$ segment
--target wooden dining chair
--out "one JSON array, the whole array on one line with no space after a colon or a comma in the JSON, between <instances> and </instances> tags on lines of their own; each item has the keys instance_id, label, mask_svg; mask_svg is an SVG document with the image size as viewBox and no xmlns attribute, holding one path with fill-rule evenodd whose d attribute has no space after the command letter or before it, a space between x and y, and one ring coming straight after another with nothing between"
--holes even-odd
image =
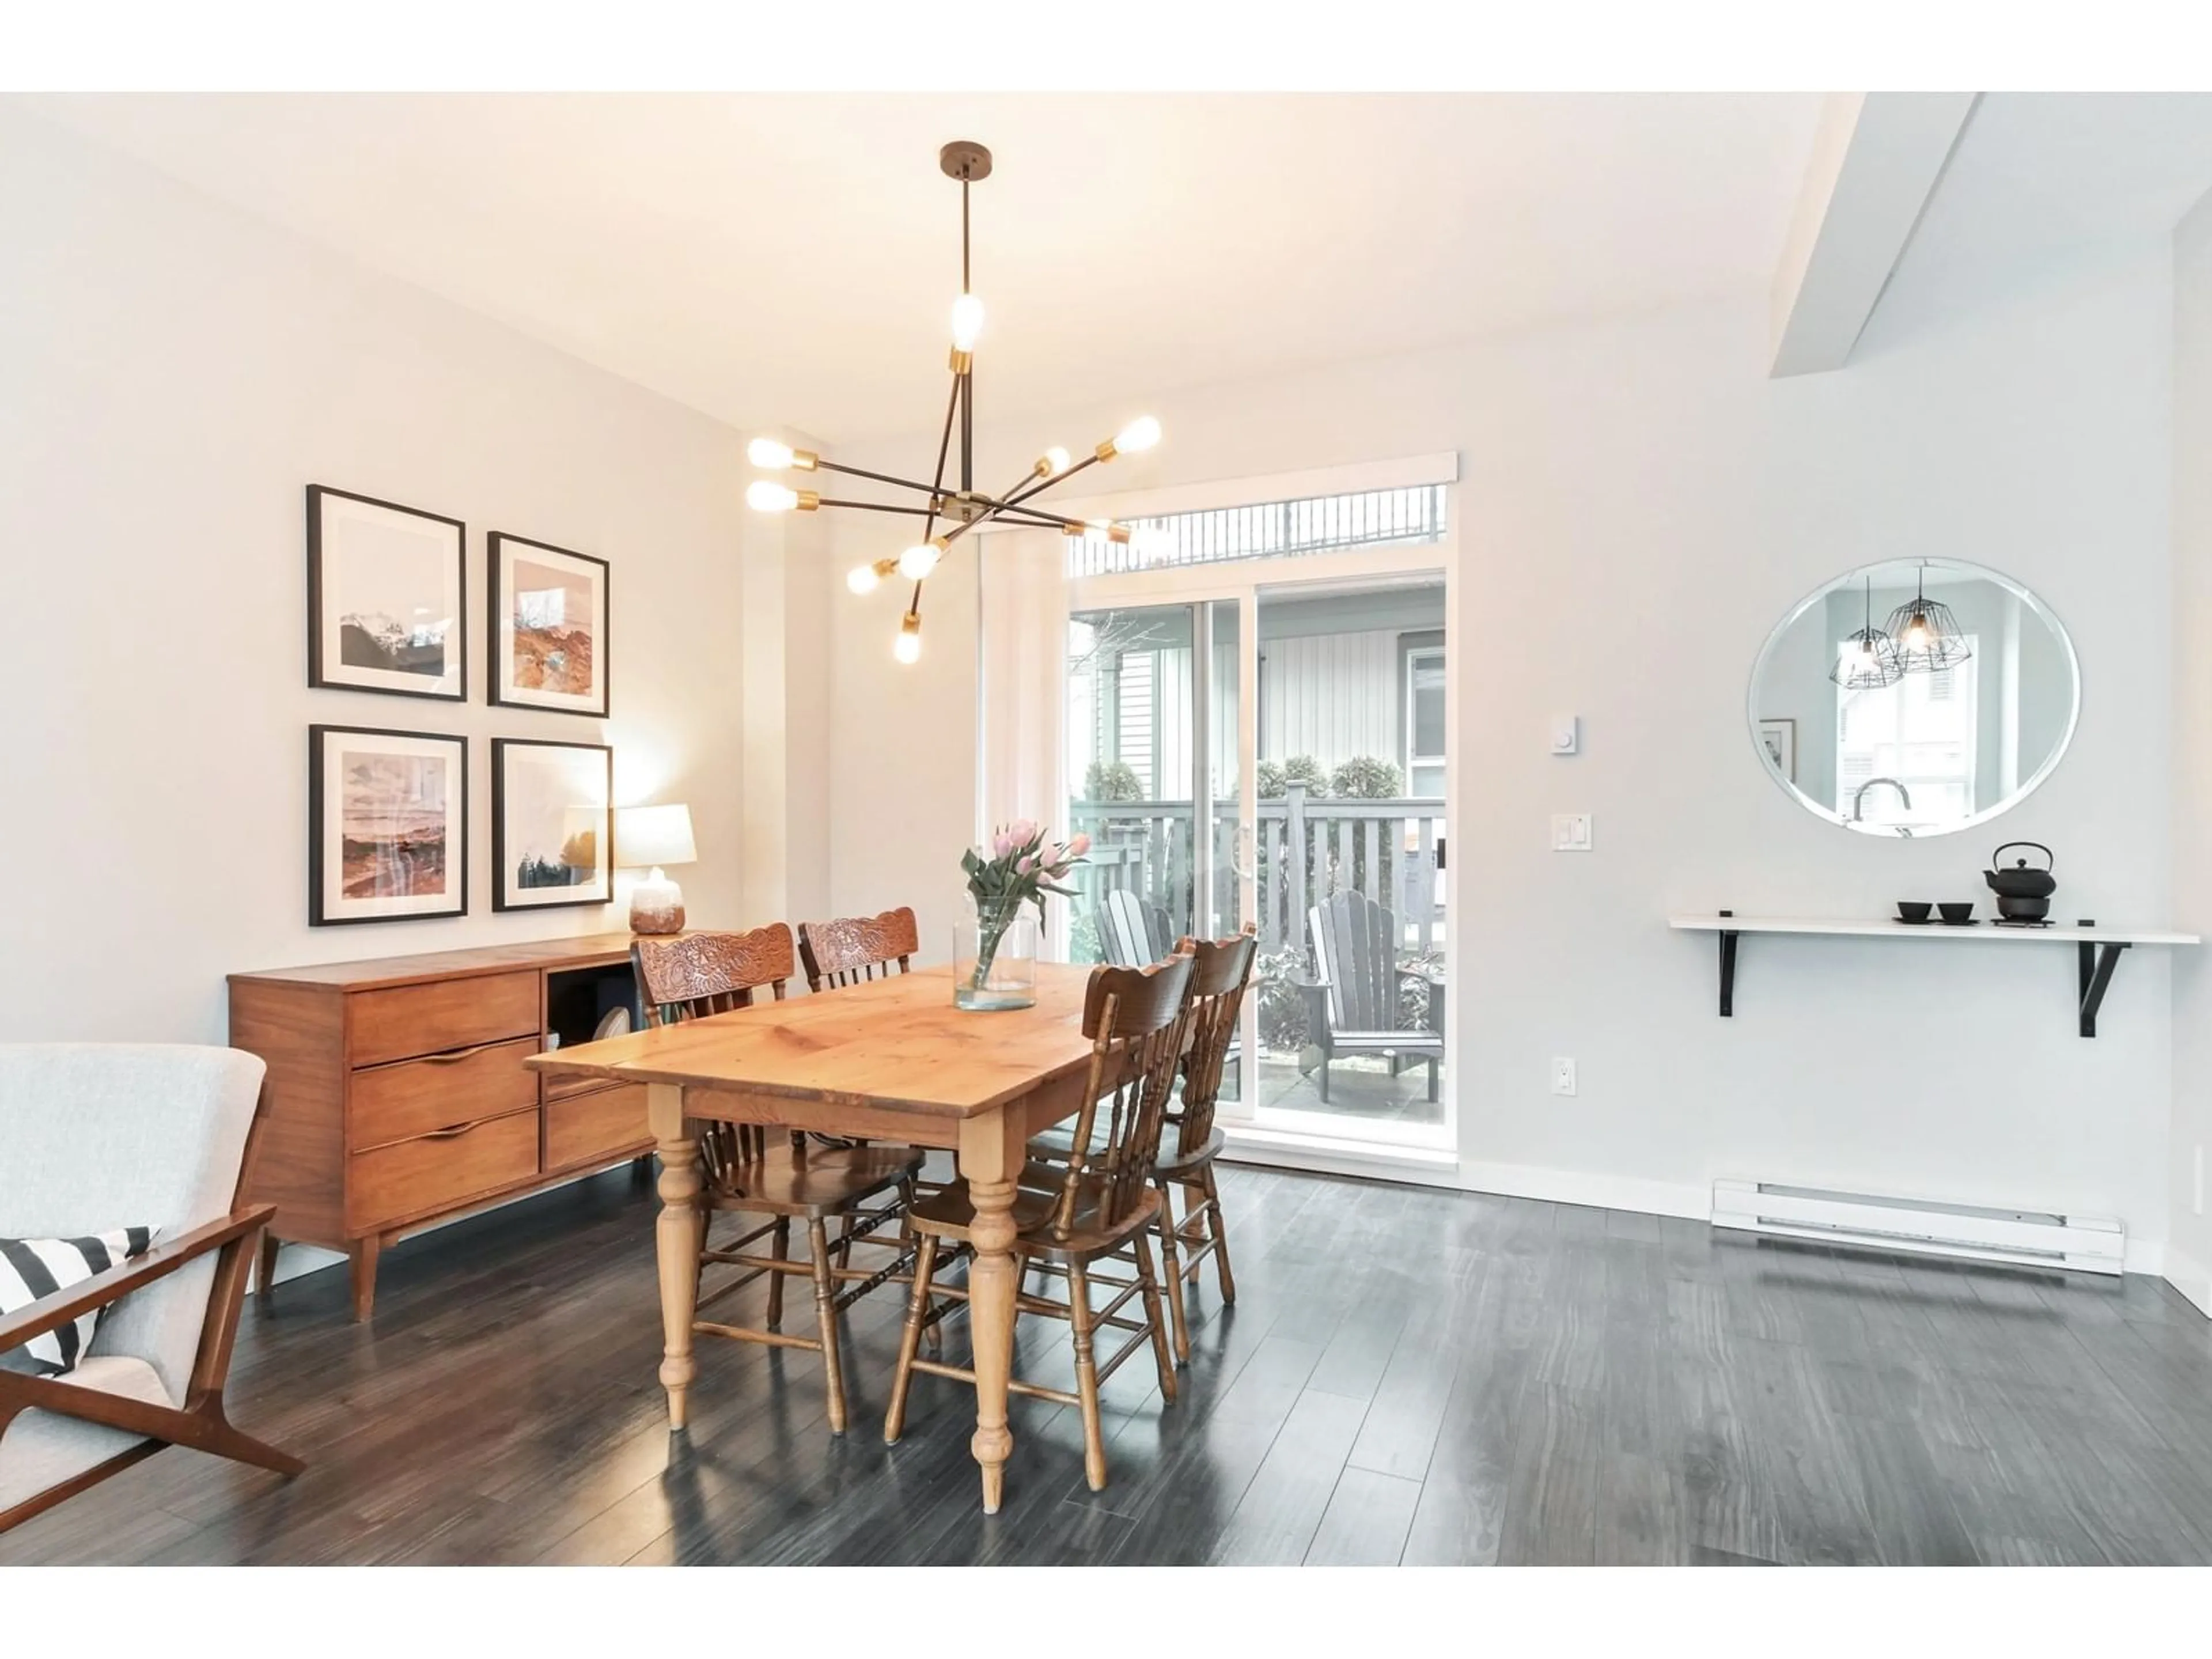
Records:
<instances>
[{"instance_id":1,"label":"wooden dining chair","mask_svg":"<svg viewBox=\"0 0 2212 1659\"><path fill-rule=\"evenodd\" d=\"M823 1353L830 1426L839 1434L848 1426L837 1316L851 1303L883 1283L900 1279L912 1243L906 1219L922 1154L907 1147L816 1146L800 1131L771 1133L763 1126L716 1121L702 1126L699 1139L708 1226L718 1212L769 1218L719 1246L702 1231L699 1271L702 1283L708 1265L726 1265L740 1271L696 1299L699 1312L764 1276L769 1279L764 1329L695 1318L694 1332ZM635 940L633 959L648 1027L729 1012L749 1006L762 988L781 1001L794 966L792 930L780 923L740 933L702 933ZM781 1332L783 1280L793 1274L811 1279L818 1334L810 1340ZM850 1245L861 1238L900 1252L891 1265L872 1272L849 1265ZM805 1225L809 1249L803 1261L789 1256L793 1222ZM827 1229L830 1219L842 1219L843 1232L835 1261ZM771 1240L765 1255L745 1252L764 1237ZM890 1238L870 1236L894 1223L899 1231Z\"/></svg>"},{"instance_id":2,"label":"wooden dining chair","mask_svg":"<svg viewBox=\"0 0 2212 1659\"><path fill-rule=\"evenodd\" d=\"M1178 955L1144 969L1098 967L1089 980L1082 1028L1092 1044L1084 1106L1078 1115L1074 1148L1092 1146L1094 1125L1106 1126L1094 1153L1072 1150L1060 1164L1033 1163L1023 1176L1014 1203L1018 1265L1044 1260L1068 1283L1066 1301L1018 1291L1015 1311L1067 1320L1072 1330L1077 1384L1074 1394L1017 1378L1008 1382L1012 1391L1079 1407L1085 1432L1086 1479L1093 1491L1107 1481L1099 1405L1099 1385L1148 1340L1152 1347L1163 1398L1173 1401L1177 1383L1148 1236L1159 1203L1150 1177L1182 1049L1191 959ZM956 1181L940 1193L917 1200L911 1214L920 1246L884 1435L888 1443L901 1438L912 1376L918 1371L975 1383L975 1370L920 1358L922 1334L968 1300L969 1290L934 1282L940 1249L970 1243L975 1214L965 1181ZM1096 1359L1095 1336L1103 1328L1133 1333L1103 1364ZM1094 1267L1110 1260L1134 1268L1128 1279L1097 1275ZM1091 1306L1093 1286L1116 1291L1102 1309ZM1121 1314L1133 1297L1142 1299L1142 1320Z\"/></svg>"},{"instance_id":3,"label":"wooden dining chair","mask_svg":"<svg viewBox=\"0 0 2212 1659\"><path fill-rule=\"evenodd\" d=\"M1152 1176L1160 1200L1155 1226L1163 1253L1163 1272L1178 1362L1188 1363L1191 1352L1184 1285L1196 1285L1202 1261L1212 1255L1222 1302L1233 1304L1236 1295L1214 1165L1226 1142L1215 1123L1215 1109L1226 1061L1237 1037L1241 1007L1256 955L1255 927L1248 921L1240 933L1218 941L1184 939L1177 947L1194 959L1181 1100L1169 1108L1167 1125L1174 1137L1155 1162ZM1184 1194L1184 1214L1178 1220L1172 1195L1179 1187Z\"/></svg>"},{"instance_id":4,"label":"wooden dining chair","mask_svg":"<svg viewBox=\"0 0 2212 1659\"><path fill-rule=\"evenodd\" d=\"M811 992L844 988L878 977L888 977L894 964L901 974L909 971L911 957L919 951L917 925L913 909L902 906L871 918L844 918L801 924L798 931L799 954Z\"/></svg>"},{"instance_id":5,"label":"wooden dining chair","mask_svg":"<svg viewBox=\"0 0 2212 1659\"><path fill-rule=\"evenodd\" d=\"M894 966L902 975L910 970L912 957L919 951L918 931L913 909L902 906L870 918L842 918L800 924L798 932L799 951L810 992L817 994L890 976ZM836 1243L840 1265L848 1264L853 1224L848 1223ZM866 1146L866 1141L817 1136L829 1145Z\"/></svg>"}]
</instances>

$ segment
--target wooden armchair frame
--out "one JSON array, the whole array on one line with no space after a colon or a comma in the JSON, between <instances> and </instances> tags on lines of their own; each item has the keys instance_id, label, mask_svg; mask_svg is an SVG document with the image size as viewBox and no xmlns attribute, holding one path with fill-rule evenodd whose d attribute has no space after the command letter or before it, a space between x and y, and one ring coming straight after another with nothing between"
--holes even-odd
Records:
<instances>
[{"instance_id":1,"label":"wooden armchair frame","mask_svg":"<svg viewBox=\"0 0 2212 1659\"><path fill-rule=\"evenodd\" d=\"M241 1207L258 1145L266 1102L265 1085L246 1140L230 1214L208 1222L131 1260L62 1290L0 1321L0 1353L148 1286L215 1251L216 1268L201 1334L182 1407L158 1405L56 1378L0 1370L0 1437L23 1410L37 1408L149 1437L142 1443L0 1513L1 1534L170 1445L180 1445L295 1476L305 1468L303 1461L239 1431L227 1419L223 1400L246 1283L258 1240L276 1210L272 1204Z\"/></svg>"}]
</instances>

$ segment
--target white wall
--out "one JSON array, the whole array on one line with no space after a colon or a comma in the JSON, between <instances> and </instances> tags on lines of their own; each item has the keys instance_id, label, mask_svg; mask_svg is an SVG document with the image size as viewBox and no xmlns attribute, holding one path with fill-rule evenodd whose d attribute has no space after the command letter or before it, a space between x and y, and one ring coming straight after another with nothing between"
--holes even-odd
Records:
<instances>
[{"instance_id":1,"label":"white wall","mask_svg":"<svg viewBox=\"0 0 2212 1659\"><path fill-rule=\"evenodd\" d=\"M0 750L0 860L9 872L6 951L0 953L0 1038L223 1039L226 971L623 928L627 905L501 916L490 914L490 737L601 738L599 721L486 706L483 535L499 527L611 560L612 687L618 799L682 799L692 806L702 861L678 872L696 922L740 920L740 437L723 426L441 301L378 275L25 117L0 113L0 543L9 625ZM469 522L470 702L450 704L306 688L303 487L316 481L460 517ZM306 728L314 721L466 733L471 740L471 915L463 919L310 930L306 922Z\"/></svg>"},{"instance_id":2,"label":"white wall","mask_svg":"<svg viewBox=\"0 0 2212 1659\"><path fill-rule=\"evenodd\" d=\"M1716 1018L1712 942L1667 930L1670 908L1872 915L1901 897L1979 896L1979 872L1996 841L2029 836L2057 849L2060 915L2160 923L2168 915L2168 640L2142 623L2168 604L2170 262L2162 245L2118 268L2054 284L2031 307L1940 326L1892 311L1843 374L1768 380L1764 296L1158 398L1165 442L1104 482L1146 488L1457 449L1457 753L1471 810L1454 830L1455 1000L1463 1178L1471 1183L1702 1215L1711 1176L1735 1174L2120 1215L2152 1262L2166 1232L2170 1042L2168 962L2145 950L2123 965L2094 1042L2075 1035L2075 960L2064 949L1756 939L1744 945L1735 1019ZM1771 625L1808 588L1870 559L1928 556L1985 562L2036 588L2072 631L2085 666L2085 708L2073 752L2036 796L1979 836L1878 842L1814 819L1767 780L1743 726L1746 678ZM922 676L899 678L884 648L890 605L842 608L831 786L840 828L896 778L914 883L951 867L973 784L948 742L970 717L954 637ZM1135 411L1122 406L986 424L980 477L1013 476L1042 443L1086 444ZM1584 856L1547 851L1548 813L1592 811L1596 850ZM1581 714L1585 751L1565 761L1546 752L1549 714ZM1565 1102L1546 1092L1547 1057L1578 1059L1580 1096ZM909 471L927 438L845 458ZM1856 1062L1808 1073L1802 1056L1842 1053ZM933 582L935 629L953 606ZM841 849L838 880L863 880Z\"/></svg>"},{"instance_id":3,"label":"white wall","mask_svg":"<svg viewBox=\"0 0 2212 1659\"><path fill-rule=\"evenodd\" d=\"M2212 197L2207 197L2181 224L2175 236L2173 428L2173 825L2175 898L2180 916L2198 929L2212 923ZM2212 1158L2212 964L2202 951L2181 957L2173 980L2173 1108L2169 1171L2172 1226L2167 1275L2204 1310L2212 1314L2212 1218L2199 1206L2196 1174L2198 1158Z\"/></svg>"}]
</instances>

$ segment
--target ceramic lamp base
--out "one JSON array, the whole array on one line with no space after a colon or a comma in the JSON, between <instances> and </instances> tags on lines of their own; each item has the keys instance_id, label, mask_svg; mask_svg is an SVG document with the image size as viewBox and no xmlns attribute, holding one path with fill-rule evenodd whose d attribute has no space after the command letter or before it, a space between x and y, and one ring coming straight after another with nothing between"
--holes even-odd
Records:
<instances>
[{"instance_id":1,"label":"ceramic lamp base","mask_svg":"<svg viewBox=\"0 0 2212 1659\"><path fill-rule=\"evenodd\" d=\"M633 933L643 935L667 935L680 933L685 925L685 915L680 887L672 880L661 878L640 882L633 894L629 921Z\"/></svg>"}]
</instances>

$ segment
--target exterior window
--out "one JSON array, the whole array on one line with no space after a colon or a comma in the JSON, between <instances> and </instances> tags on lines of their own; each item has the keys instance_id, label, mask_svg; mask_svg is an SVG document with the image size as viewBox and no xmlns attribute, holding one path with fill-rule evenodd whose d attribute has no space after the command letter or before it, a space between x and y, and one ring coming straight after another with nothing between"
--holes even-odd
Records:
<instances>
[{"instance_id":1,"label":"exterior window","mask_svg":"<svg viewBox=\"0 0 2212 1659\"><path fill-rule=\"evenodd\" d=\"M1838 690L1835 809L1842 817L1900 825L1949 821L1973 814L1977 809L1978 728L1977 668L1980 660L1978 636L1966 636L1976 654L1945 671L1909 673L1892 686L1864 690ZM1898 783L1912 799L1907 809L1899 791L1874 781ZM1838 653L1849 648L1849 641L1838 641Z\"/></svg>"},{"instance_id":2,"label":"exterior window","mask_svg":"<svg viewBox=\"0 0 2212 1659\"><path fill-rule=\"evenodd\" d=\"M1437 483L1192 512L1133 520L1131 540L1124 544L1091 536L1071 539L1067 554L1067 574L1079 577L1256 558L1278 558L1389 544L1438 542L1445 533L1446 487Z\"/></svg>"},{"instance_id":3,"label":"exterior window","mask_svg":"<svg viewBox=\"0 0 2212 1659\"><path fill-rule=\"evenodd\" d=\"M1406 655L1406 773L1408 795L1419 798L1442 798L1445 789L1445 653L1442 648L1414 650Z\"/></svg>"}]
</instances>

